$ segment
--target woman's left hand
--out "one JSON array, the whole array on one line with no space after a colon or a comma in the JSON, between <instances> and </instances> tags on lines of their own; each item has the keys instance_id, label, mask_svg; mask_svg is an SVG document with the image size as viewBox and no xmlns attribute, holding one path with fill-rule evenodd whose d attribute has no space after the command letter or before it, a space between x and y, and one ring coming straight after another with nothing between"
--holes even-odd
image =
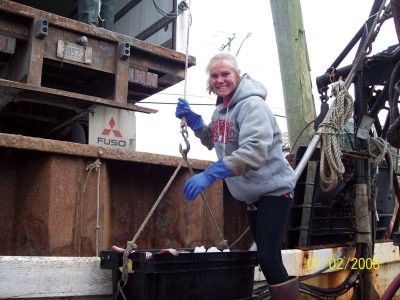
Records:
<instances>
[{"instance_id":1,"label":"woman's left hand","mask_svg":"<svg viewBox=\"0 0 400 300\"><path fill-rule=\"evenodd\" d=\"M194 176L187 181L184 186L184 193L187 199L192 201L205 189L212 184L215 180L219 179L223 179L229 176L233 176L231 172L227 167L222 159L211 165L204 171Z\"/></svg>"},{"instance_id":2,"label":"woman's left hand","mask_svg":"<svg viewBox=\"0 0 400 300\"><path fill-rule=\"evenodd\" d=\"M205 175L204 172L200 172L202 173L197 174L192 177L186 182L184 186L184 190L183 190L187 200L193 201L200 193L215 181L215 179L211 178L210 177Z\"/></svg>"}]
</instances>

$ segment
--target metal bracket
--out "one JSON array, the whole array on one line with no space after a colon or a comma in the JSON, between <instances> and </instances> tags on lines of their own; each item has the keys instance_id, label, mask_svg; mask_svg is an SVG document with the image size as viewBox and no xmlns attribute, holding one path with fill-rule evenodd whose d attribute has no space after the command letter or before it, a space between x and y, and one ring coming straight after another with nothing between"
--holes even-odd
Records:
<instances>
[{"instance_id":1,"label":"metal bracket","mask_svg":"<svg viewBox=\"0 0 400 300\"><path fill-rule=\"evenodd\" d=\"M35 36L40 39L43 39L48 36L48 21L45 19L39 19L35 20Z\"/></svg>"},{"instance_id":2,"label":"metal bracket","mask_svg":"<svg viewBox=\"0 0 400 300\"><path fill-rule=\"evenodd\" d=\"M120 59L128 59L130 56L130 49L131 45L127 42L124 42L119 44L119 51Z\"/></svg>"}]
</instances>

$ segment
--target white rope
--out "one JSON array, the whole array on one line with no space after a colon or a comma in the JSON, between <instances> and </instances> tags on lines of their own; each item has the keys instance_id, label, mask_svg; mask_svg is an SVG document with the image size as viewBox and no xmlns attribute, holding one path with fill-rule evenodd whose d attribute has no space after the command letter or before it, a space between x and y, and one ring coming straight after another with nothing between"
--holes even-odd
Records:
<instances>
[{"instance_id":1,"label":"white rope","mask_svg":"<svg viewBox=\"0 0 400 300\"><path fill-rule=\"evenodd\" d=\"M370 31L367 35L348 75L345 81L340 80L332 84L332 90L336 98L330 108L324 120L319 127L317 132L321 134L321 153L320 174L321 190L325 192L330 191L337 185L340 177L344 174L345 170L344 166L341 160L342 155L338 139L338 135L346 123L352 115L353 109L353 100L351 96L347 91L353 80L354 75L360 64L364 61L366 54L366 50L372 41L374 34L375 28L385 5L386 1L382 1L380 8L376 14Z\"/></svg>"},{"instance_id":2,"label":"white rope","mask_svg":"<svg viewBox=\"0 0 400 300\"><path fill-rule=\"evenodd\" d=\"M388 151L388 143L383 139L379 137L377 138L371 138L371 146L369 150L369 153L372 158L372 165L375 167L379 166L383 161L384 159L385 154L388 153L390 154L390 151Z\"/></svg>"},{"instance_id":3,"label":"white rope","mask_svg":"<svg viewBox=\"0 0 400 300\"><path fill-rule=\"evenodd\" d=\"M375 167L379 167L383 161L386 154L390 155L389 156L389 157L386 162L387 162L387 166L389 173L389 182L392 182L393 178L393 159L389 143L380 137L376 138L371 138L371 146L369 150L369 153L372 158L372 165Z\"/></svg>"},{"instance_id":4,"label":"white rope","mask_svg":"<svg viewBox=\"0 0 400 300\"><path fill-rule=\"evenodd\" d=\"M191 6L190 0L189 0L187 12L187 29L186 42L185 57L185 61L184 80L184 99L186 99L187 91L188 64L189 56L189 39L190 35L191 19L191 14L190 10Z\"/></svg>"},{"instance_id":5,"label":"white rope","mask_svg":"<svg viewBox=\"0 0 400 300\"><path fill-rule=\"evenodd\" d=\"M85 193L88 179L92 170L95 170L97 173L96 197L97 198L96 203L96 226L95 230L96 240L96 256L99 256L99 240L100 220L100 216L99 218L100 212L100 179L101 175L100 171L101 163L99 159L96 159L96 161L90 164L86 167L86 171L88 171L83 190L83 193Z\"/></svg>"},{"instance_id":6,"label":"white rope","mask_svg":"<svg viewBox=\"0 0 400 300\"><path fill-rule=\"evenodd\" d=\"M186 99L187 91L187 84L188 72L189 52L189 39L190 35L191 19L191 14L190 10L191 6L190 0L189 1L187 11L187 28L185 56L184 80L184 87L183 98ZM187 124L186 117L183 116L181 119L181 133L185 132L186 135L188 135L187 130Z\"/></svg>"},{"instance_id":7,"label":"white rope","mask_svg":"<svg viewBox=\"0 0 400 300\"><path fill-rule=\"evenodd\" d=\"M321 188L323 192L332 190L337 184L340 177L344 174L345 170L341 157L342 155L338 138L341 129L350 118L352 116L353 108L353 99L346 89L344 81L340 80L334 83L332 87L334 95L336 95L336 98L334 102L331 106L326 117L319 127L319 132L321 133L322 141L321 153L320 174Z\"/></svg>"}]
</instances>

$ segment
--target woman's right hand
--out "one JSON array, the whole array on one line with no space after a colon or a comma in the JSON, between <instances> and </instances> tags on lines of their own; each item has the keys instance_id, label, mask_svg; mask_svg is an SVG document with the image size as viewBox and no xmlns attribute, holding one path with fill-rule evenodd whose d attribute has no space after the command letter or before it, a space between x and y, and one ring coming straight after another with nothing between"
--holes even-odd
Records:
<instances>
[{"instance_id":1,"label":"woman's right hand","mask_svg":"<svg viewBox=\"0 0 400 300\"><path fill-rule=\"evenodd\" d=\"M178 102L175 113L176 117L180 119L184 117L186 118L187 124L193 131L198 130L204 127L205 125L201 116L193 112L190 107L188 101L182 98L178 98Z\"/></svg>"},{"instance_id":2,"label":"woman's right hand","mask_svg":"<svg viewBox=\"0 0 400 300\"><path fill-rule=\"evenodd\" d=\"M176 108L176 112L175 114L177 118L181 119L182 117L186 117L186 114L194 113L193 112L190 107L188 101L182 98L178 98L178 103Z\"/></svg>"}]
</instances>

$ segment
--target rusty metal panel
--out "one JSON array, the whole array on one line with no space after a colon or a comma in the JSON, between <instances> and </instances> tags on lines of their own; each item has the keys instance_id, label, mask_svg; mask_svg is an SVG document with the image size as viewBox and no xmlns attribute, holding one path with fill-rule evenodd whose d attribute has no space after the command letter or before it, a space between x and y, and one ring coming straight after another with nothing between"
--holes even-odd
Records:
<instances>
[{"instance_id":1,"label":"rusty metal panel","mask_svg":"<svg viewBox=\"0 0 400 300\"><path fill-rule=\"evenodd\" d=\"M0 245L0 252L4 255L87 256L94 255L96 219L92 214L96 215L96 195L92 182L97 180L89 180L86 193L82 192L85 177L87 173L85 169L87 162L80 159L63 156L45 155L38 153L29 153L13 152L18 162L9 167L8 171L13 171L17 178L15 184L19 189L6 209L15 211L14 216L15 222L11 219L12 215L4 217L6 221L13 225L13 236ZM101 182L102 192L107 188L107 182ZM0 156L0 163L4 168L4 159ZM107 193L103 193L102 199L107 198Z\"/></svg>"},{"instance_id":2,"label":"rusty metal panel","mask_svg":"<svg viewBox=\"0 0 400 300\"><path fill-rule=\"evenodd\" d=\"M18 186L18 192L13 202L16 213L13 239L6 242L12 244L12 252L7 254L24 255L50 255L49 240L48 214L53 212L49 208L49 199L50 188L49 181L44 179L48 179L51 174L48 160L42 159L36 155L25 157L17 155L18 163L14 166L17 177L16 185ZM27 164L30 159L31 163ZM24 167L29 165L29 168Z\"/></svg>"},{"instance_id":3,"label":"rusty metal panel","mask_svg":"<svg viewBox=\"0 0 400 300\"><path fill-rule=\"evenodd\" d=\"M10 255L13 253L13 245L8 241L12 241L14 234L13 230L16 222L19 220L15 218L17 208L14 204L17 193L19 189L17 185L17 174L15 166L18 161L16 157L7 151L0 149L0 200L1 204L0 215L0 246L2 250L1 252Z\"/></svg>"},{"instance_id":4,"label":"rusty metal panel","mask_svg":"<svg viewBox=\"0 0 400 300\"><path fill-rule=\"evenodd\" d=\"M183 191L183 185L189 177L188 171L183 170L178 175L154 212L144 230L137 241L138 247L142 249L151 248L176 247L192 247L202 245L212 246L219 244L219 237L217 231L200 199L195 202L187 202L184 198ZM162 166L150 166L143 164L134 165L121 162L116 162L107 165L112 179L110 190L112 195L110 206L111 228L118 229L110 233L110 244L124 245L133 238L147 216L156 200L172 175L175 168ZM217 184L210 187L207 192L214 215L222 228L223 225L221 201L214 198L223 185Z\"/></svg>"},{"instance_id":5,"label":"rusty metal panel","mask_svg":"<svg viewBox=\"0 0 400 300\"><path fill-rule=\"evenodd\" d=\"M113 243L123 246L134 236L175 169L173 166L158 165L141 162L133 162L101 159L99 189L101 193L97 194L98 173L94 171L89 174L86 167L95 160L78 156L54 154L9 149L0 153L0 170L9 176L0 176L0 189L6 200L2 202L3 207L2 222L9 225L0 228L2 240L0 247L0 255L93 256L96 252L96 243L97 195L100 203L99 218L100 222L99 249L109 249ZM189 175L187 169L182 169L159 205L138 241L138 245L143 248L170 247L191 247L202 244L210 246L218 244L219 238L215 228L201 202L186 202L182 191L183 185ZM215 199L220 197L222 186L220 182L208 189L209 201L219 224L223 227L222 209L221 202ZM8 190L10 184L17 188ZM6 231L14 233L8 235Z\"/></svg>"}]
</instances>

